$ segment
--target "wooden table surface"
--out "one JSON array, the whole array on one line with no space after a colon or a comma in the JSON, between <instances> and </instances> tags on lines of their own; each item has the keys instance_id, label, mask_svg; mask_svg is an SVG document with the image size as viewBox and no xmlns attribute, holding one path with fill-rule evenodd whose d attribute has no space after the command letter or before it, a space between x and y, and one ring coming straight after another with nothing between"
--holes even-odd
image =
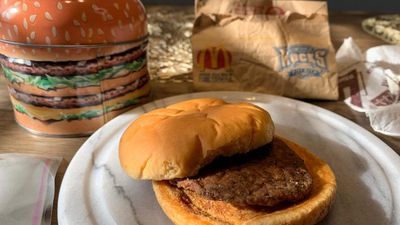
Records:
<instances>
[{"instance_id":1,"label":"wooden table surface","mask_svg":"<svg viewBox=\"0 0 400 225\"><path fill-rule=\"evenodd\" d=\"M52 224L57 224L57 205L58 193L62 179L69 163L76 152L87 138L53 138L41 137L33 135L21 128L14 122L14 118L11 103L9 99L3 76L0 79L0 153L7 153L11 152L26 153L50 156L61 156L63 160L57 173L56 182L56 191L53 215ZM364 14L352 13L350 14L331 14L330 19L332 40L336 49L340 46L344 38L351 36L356 42L362 50L366 50L367 48L383 44L383 42L363 32L360 26L362 19L368 17ZM311 103L334 112L357 123L377 136L395 150L400 155L400 140L379 134L373 131L369 125L369 122L364 113L359 113L350 109L347 105L340 101L308 101ZM154 100L169 96L186 93L193 92L193 88L191 83L160 83L153 81Z\"/></svg>"}]
</instances>

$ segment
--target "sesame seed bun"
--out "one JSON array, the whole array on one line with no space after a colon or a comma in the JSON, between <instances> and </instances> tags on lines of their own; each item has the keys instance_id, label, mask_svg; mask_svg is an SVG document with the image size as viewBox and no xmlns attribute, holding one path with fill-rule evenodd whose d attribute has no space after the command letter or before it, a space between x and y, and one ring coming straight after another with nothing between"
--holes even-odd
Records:
<instances>
[{"instance_id":1,"label":"sesame seed bun","mask_svg":"<svg viewBox=\"0 0 400 225\"><path fill-rule=\"evenodd\" d=\"M146 38L147 34L146 17L143 5L138 0L130 0L98 1L94 0L76 1L45 1L41 0L31 1L25 1L10 0L4 1L0 5L0 38L3 42L0 43L0 53L9 57L26 59L40 61L51 61L84 60L120 52L138 45ZM90 45L122 43L136 41L140 42L109 47L97 48L85 48L81 49L71 48L52 48L53 45ZM3 43L8 42L18 43L24 45L39 45L42 47L19 46Z\"/></svg>"}]
</instances>

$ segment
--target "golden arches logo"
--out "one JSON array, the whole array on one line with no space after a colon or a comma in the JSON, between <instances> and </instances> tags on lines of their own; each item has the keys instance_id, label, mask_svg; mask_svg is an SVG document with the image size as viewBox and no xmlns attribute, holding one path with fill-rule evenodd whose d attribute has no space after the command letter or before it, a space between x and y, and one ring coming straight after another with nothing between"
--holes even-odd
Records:
<instances>
[{"instance_id":1,"label":"golden arches logo","mask_svg":"<svg viewBox=\"0 0 400 225\"><path fill-rule=\"evenodd\" d=\"M217 47L213 47L202 50L200 50L197 54L197 64L199 68L203 70L206 69L211 69L215 70L220 69L227 68L231 67L232 60L232 56L230 52L227 50L223 48Z\"/></svg>"}]
</instances>

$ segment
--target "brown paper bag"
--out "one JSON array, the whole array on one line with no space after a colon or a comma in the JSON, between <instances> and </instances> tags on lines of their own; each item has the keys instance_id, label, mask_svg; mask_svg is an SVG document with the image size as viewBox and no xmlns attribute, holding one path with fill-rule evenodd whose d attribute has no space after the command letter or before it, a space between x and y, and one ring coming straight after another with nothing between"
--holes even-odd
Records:
<instances>
[{"instance_id":1,"label":"brown paper bag","mask_svg":"<svg viewBox=\"0 0 400 225\"><path fill-rule=\"evenodd\" d=\"M196 17L192 39L193 57L194 64L193 72L195 89L200 90L223 90L260 92L299 98L328 99L337 99L338 95L335 59L335 54L330 38L326 3L317 1L281 1L259 0L198 0L196 4Z\"/></svg>"}]
</instances>

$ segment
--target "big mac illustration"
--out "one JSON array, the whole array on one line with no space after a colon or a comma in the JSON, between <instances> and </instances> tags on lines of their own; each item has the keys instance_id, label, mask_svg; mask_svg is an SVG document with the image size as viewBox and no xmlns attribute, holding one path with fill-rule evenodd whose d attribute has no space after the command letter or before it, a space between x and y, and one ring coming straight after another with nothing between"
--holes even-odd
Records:
<instances>
[{"instance_id":1,"label":"big mac illustration","mask_svg":"<svg viewBox=\"0 0 400 225\"><path fill-rule=\"evenodd\" d=\"M146 65L147 28L145 11L140 1L132 0L97 1L93 0L77 1L29 1L7 0L0 3L0 60L7 83L17 122L23 127L37 133L49 135L84 135L92 132L117 115L146 100L150 92L149 76Z\"/></svg>"}]
</instances>

